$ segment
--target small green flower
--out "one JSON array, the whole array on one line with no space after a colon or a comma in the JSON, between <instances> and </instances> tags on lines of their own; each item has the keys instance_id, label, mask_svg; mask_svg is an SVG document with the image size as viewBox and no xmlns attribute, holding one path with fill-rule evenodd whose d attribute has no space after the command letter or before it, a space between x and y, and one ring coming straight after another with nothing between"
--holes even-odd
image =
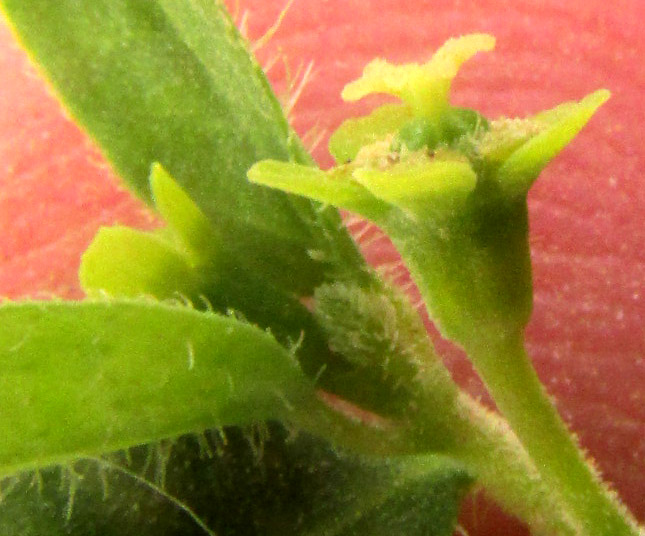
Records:
<instances>
[{"instance_id":1,"label":"small green flower","mask_svg":"<svg viewBox=\"0 0 645 536\"><path fill-rule=\"evenodd\" d=\"M543 167L572 140L610 94L605 90L596 91L578 102L566 103L528 118L488 120L474 111L449 105L449 88L460 66L479 51L490 51L494 45L493 36L474 34L447 41L427 63L395 66L379 59L365 67L362 77L344 88L343 98L354 101L374 92L396 95L403 102L383 106L364 117L346 120L330 139L330 149L339 165L328 171L277 161L262 161L249 170L250 181L298 194L361 214L383 228L393 240L424 296L429 312L444 334L465 346L520 335L530 315L532 290L527 235L526 194Z\"/></svg>"}]
</instances>

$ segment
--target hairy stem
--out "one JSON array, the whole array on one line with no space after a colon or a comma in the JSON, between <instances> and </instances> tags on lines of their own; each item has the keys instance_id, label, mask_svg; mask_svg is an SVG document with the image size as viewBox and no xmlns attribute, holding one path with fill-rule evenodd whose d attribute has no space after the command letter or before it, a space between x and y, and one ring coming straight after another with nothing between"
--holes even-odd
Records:
<instances>
[{"instance_id":1,"label":"hairy stem","mask_svg":"<svg viewBox=\"0 0 645 536\"><path fill-rule=\"evenodd\" d=\"M429 340L423 331L419 331L419 337L414 342L416 361L420 366L417 381L420 388L411 417L405 420L383 419L342 401L314 399L307 407L293 408L292 423L310 432L329 439L336 444L371 456L393 456L434 452L450 456L464 466L505 510L527 523L535 535L549 535L578 536L575 523L563 507L561 498L547 485L530 457L504 419L460 391L435 353Z\"/></svg>"},{"instance_id":2,"label":"hairy stem","mask_svg":"<svg viewBox=\"0 0 645 536\"><path fill-rule=\"evenodd\" d=\"M578 525L581 534L592 536L635 536L642 535L636 523L614 494L603 484L594 468L586 459L550 401L531 364L525 351L522 336L505 339L500 343L473 349L471 356L502 414L506 417L531 458L549 489L557 492L565 509Z\"/></svg>"},{"instance_id":3,"label":"hairy stem","mask_svg":"<svg viewBox=\"0 0 645 536\"><path fill-rule=\"evenodd\" d=\"M530 528L533 535L553 535L570 536L579 535L574 521L562 506L559 494L548 486L539 473L534 463L504 419L497 414L488 410L465 393L461 393L459 399L461 423L464 428L463 440L451 454L468 468L488 494L509 513L524 521Z\"/></svg>"}]
</instances>

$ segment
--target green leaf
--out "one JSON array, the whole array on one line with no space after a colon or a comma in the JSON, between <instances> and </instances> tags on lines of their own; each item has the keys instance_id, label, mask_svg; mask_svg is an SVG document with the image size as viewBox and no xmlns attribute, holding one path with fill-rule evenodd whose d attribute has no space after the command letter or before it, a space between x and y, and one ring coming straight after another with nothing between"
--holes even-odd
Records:
<instances>
[{"instance_id":1,"label":"green leaf","mask_svg":"<svg viewBox=\"0 0 645 536\"><path fill-rule=\"evenodd\" d=\"M293 410L311 401L313 391L292 356L267 333L235 319L159 303L131 302L27 303L2 305L0 314L0 474L121 448L193 431L228 424L241 424L273 418L288 418Z\"/></svg>"},{"instance_id":2,"label":"green leaf","mask_svg":"<svg viewBox=\"0 0 645 536\"><path fill-rule=\"evenodd\" d=\"M142 2L131 0L0 0L0 4L13 28L33 59L40 65L69 112L92 136L121 177L148 202L152 199L147 179L152 162L159 162L173 175L221 235L222 241L240 262L298 292L308 292L321 280L324 264L309 257L309 249L340 249L355 265L359 260L334 210L319 214L310 202L258 187L246 182L246 170L263 157L312 163L292 132L259 66L251 56L220 1L206 0L153 0Z\"/></svg>"},{"instance_id":3,"label":"green leaf","mask_svg":"<svg viewBox=\"0 0 645 536\"><path fill-rule=\"evenodd\" d=\"M389 460L385 464L363 463L354 469L361 477L355 477L353 489L340 489L337 494L339 500L342 494L343 503L335 507L336 515L332 526L320 531L318 527L308 534L314 535L337 536L384 536L398 534L413 536L451 536L455 528L460 501L472 481L465 471L447 458L429 455L424 457L396 458Z\"/></svg>"},{"instance_id":4,"label":"green leaf","mask_svg":"<svg viewBox=\"0 0 645 536\"><path fill-rule=\"evenodd\" d=\"M118 536L163 534L204 535L208 529L219 536L233 536L243 534L322 536L400 534L415 536L436 536L452 534L460 500L472 480L455 462L436 456L395 458L383 460L365 458L338 451L319 439L303 434L295 438L271 423L261 434L230 430L199 436L186 436L162 445L131 449L128 455L114 454L101 459L81 460L67 468L42 470L37 480L27 473L5 483L4 501L0 507L0 525L8 536L40 536L49 534Z\"/></svg>"}]
</instances>

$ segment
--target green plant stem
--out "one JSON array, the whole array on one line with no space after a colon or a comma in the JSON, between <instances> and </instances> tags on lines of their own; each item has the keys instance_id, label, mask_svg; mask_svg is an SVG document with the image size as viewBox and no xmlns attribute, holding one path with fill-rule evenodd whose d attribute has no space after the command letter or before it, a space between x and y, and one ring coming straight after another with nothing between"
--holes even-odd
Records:
<instances>
[{"instance_id":1,"label":"green plant stem","mask_svg":"<svg viewBox=\"0 0 645 536\"><path fill-rule=\"evenodd\" d=\"M431 437L429 441L420 440L416 431L391 421L384 421L376 426L353 421L321 401L294 408L291 417L291 423L319 437L325 437L335 444L371 457L384 457L440 453L449 456L459 463L485 486L506 509L533 527L541 527L543 517L547 520L549 529L561 529L556 533L568 536L576 534L560 516L557 504L553 502L530 459L502 419L487 411L465 393L459 403L443 414L451 429L444 435L459 437L460 441L448 440L449 445L441 449L436 449L436 438ZM540 530L538 534L555 533L555 530L546 531ZM428 448L424 443L430 443L433 448Z\"/></svg>"},{"instance_id":2,"label":"green plant stem","mask_svg":"<svg viewBox=\"0 0 645 536\"><path fill-rule=\"evenodd\" d=\"M509 513L524 521L535 535L579 536L574 521L563 506L561 498L543 479L533 461L505 419L495 412L488 409L456 386L445 368L429 366L423 369L420 382L424 387L422 396L417 400L418 412L415 421L418 437L409 442L421 445L421 449L438 451L460 462L493 499ZM430 363L437 359L427 339L417 347ZM453 397L437 397L437 383L446 391L452 386ZM437 440L437 436L447 438L442 446Z\"/></svg>"},{"instance_id":3,"label":"green plant stem","mask_svg":"<svg viewBox=\"0 0 645 536\"><path fill-rule=\"evenodd\" d=\"M428 363L419 379L424 388L422 397L417 400L418 409L413 423L382 419L376 423L361 422L358 416L353 420L320 400L310 399L307 405L292 409L291 423L313 434L330 439L334 444L371 456L395 456L424 454L429 452L445 454L461 464L505 510L528 524L535 535L575 536L579 534L572 519L568 516L558 495L546 485L530 457L504 419L458 389L443 366L432 366L436 358L426 338L418 344L419 359Z\"/></svg>"},{"instance_id":4,"label":"green plant stem","mask_svg":"<svg viewBox=\"0 0 645 536\"><path fill-rule=\"evenodd\" d=\"M587 460L558 414L538 378L525 350L523 328L504 328L504 321L495 323L495 316L491 315L490 324L477 327L462 344L487 387L498 408L525 449L550 493L558 494L560 505L574 524L578 534L586 536L641 536L645 534L633 517L601 480L591 462ZM435 261L436 257L423 254L424 234L406 241L398 237L394 241L408 265L413 278L427 303L432 303L433 287L438 282L428 279L426 274L434 274L433 267L427 263ZM474 295L482 286L481 281L473 280ZM504 475L491 474L491 485L499 477ZM502 500L507 494L500 488Z\"/></svg>"},{"instance_id":5,"label":"green plant stem","mask_svg":"<svg viewBox=\"0 0 645 536\"><path fill-rule=\"evenodd\" d=\"M378 423L365 423L358 415L351 417L335 409L320 399L309 399L297 407L293 407L290 417L290 422L298 428L322 438L326 438L334 444L370 456L386 457L394 455L419 454L420 450L416 444L410 442L408 431L401 423L381 418Z\"/></svg>"},{"instance_id":6,"label":"green plant stem","mask_svg":"<svg viewBox=\"0 0 645 536\"><path fill-rule=\"evenodd\" d=\"M444 454L462 465L506 511L527 523L534 535L579 536L574 522L567 514L557 493L547 486L520 442L504 420L464 393L459 394L453 406L442 412L444 419L441 434L452 439L445 440L443 448L438 448L436 427L424 428L423 423L425 413L437 413L436 400L430 392L426 405L419 410L419 428L404 427L399 423L384 420L378 427L354 422L321 402L294 409L292 416L293 423L313 434L330 439L333 443L369 456L388 456L417 455L430 452Z\"/></svg>"},{"instance_id":7,"label":"green plant stem","mask_svg":"<svg viewBox=\"0 0 645 536\"><path fill-rule=\"evenodd\" d=\"M493 499L509 513L524 521L530 528L533 535L546 535L571 536L579 535L574 522L563 506L559 494L547 485L539 473L534 463L506 421L494 412L488 410L463 391L459 396L458 403L459 413L455 421L462 430L461 440L450 454L464 465L471 474L475 475L478 482Z\"/></svg>"},{"instance_id":8,"label":"green plant stem","mask_svg":"<svg viewBox=\"0 0 645 536\"><path fill-rule=\"evenodd\" d=\"M507 338L496 343L471 349L470 355L502 414L505 416L535 464L545 483L549 488L558 492L567 510L580 528L580 533L590 536L637 536L641 533L636 523L602 482L594 468L581 451L556 411L530 362L525 350L522 336Z\"/></svg>"}]
</instances>

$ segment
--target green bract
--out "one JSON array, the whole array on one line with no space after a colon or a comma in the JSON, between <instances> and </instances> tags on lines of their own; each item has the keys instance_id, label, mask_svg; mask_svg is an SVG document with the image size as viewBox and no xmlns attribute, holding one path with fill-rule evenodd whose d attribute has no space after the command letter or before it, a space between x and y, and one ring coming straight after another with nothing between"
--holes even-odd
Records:
<instances>
[{"instance_id":1,"label":"green bract","mask_svg":"<svg viewBox=\"0 0 645 536\"><path fill-rule=\"evenodd\" d=\"M150 185L155 206L167 223L167 227L151 232L145 232L122 226L102 228L93 242L84 254L79 275L82 286L88 294L106 292L111 295L133 297L148 295L162 299L184 297L195 301L208 290L207 274L217 271L218 248L221 240L216 230L191 199L160 165L155 164L150 175Z\"/></svg>"}]
</instances>

